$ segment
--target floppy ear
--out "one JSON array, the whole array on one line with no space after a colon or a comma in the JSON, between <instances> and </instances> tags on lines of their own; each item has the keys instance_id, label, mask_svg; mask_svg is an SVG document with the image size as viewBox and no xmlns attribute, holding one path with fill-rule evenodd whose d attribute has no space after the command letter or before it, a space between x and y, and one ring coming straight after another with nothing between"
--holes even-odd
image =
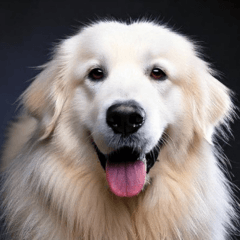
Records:
<instances>
[{"instance_id":1,"label":"floppy ear","mask_svg":"<svg viewBox=\"0 0 240 240\"><path fill-rule=\"evenodd\" d=\"M67 68L66 59L64 59L64 55L62 53L63 49L59 48L53 59L48 63L44 66L42 71L28 88L22 95L21 98L23 105L28 112L34 117L39 120L41 131L41 140L45 139L51 134L55 127L56 122L59 117L65 102L66 102L68 95L67 76Z\"/></svg>"},{"instance_id":2,"label":"floppy ear","mask_svg":"<svg viewBox=\"0 0 240 240\"><path fill-rule=\"evenodd\" d=\"M194 74L196 79L199 84L195 93L198 96L195 102L193 118L198 127L208 141L212 144L212 137L218 127L219 128L224 123L228 129L228 123L232 116L234 112L234 110L230 95L231 95L231 91L225 86L215 78L213 77L211 69L207 65L206 63L198 59L199 63L198 68L195 74Z\"/></svg>"}]
</instances>

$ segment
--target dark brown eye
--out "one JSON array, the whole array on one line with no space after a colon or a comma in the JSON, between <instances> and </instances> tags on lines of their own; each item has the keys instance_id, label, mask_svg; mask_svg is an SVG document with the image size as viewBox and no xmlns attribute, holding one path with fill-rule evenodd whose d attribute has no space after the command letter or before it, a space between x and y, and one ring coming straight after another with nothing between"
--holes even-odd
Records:
<instances>
[{"instance_id":1,"label":"dark brown eye","mask_svg":"<svg viewBox=\"0 0 240 240\"><path fill-rule=\"evenodd\" d=\"M160 80L165 80L166 79L166 75L162 70L158 68L154 68L151 73L150 75L153 79Z\"/></svg>"},{"instance_id":2,"label":"dark brown eye","mask_svg":"<svg viewBox=\"0 0 240 240\"><path fill-rule=\"evenodd\" d=\"M102 69L100 68L96 68L92 70L91 71L89 74L89 78L94 81L96 80L97 81L102 80L104 77L104 73Z\"/></svg>"}]
</instances>

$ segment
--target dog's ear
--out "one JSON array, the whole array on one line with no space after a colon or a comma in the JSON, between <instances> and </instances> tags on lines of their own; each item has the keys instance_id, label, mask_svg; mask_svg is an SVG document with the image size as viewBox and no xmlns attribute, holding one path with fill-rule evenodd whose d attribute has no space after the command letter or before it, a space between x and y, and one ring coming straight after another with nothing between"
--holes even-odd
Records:
<instances>
[{"instance_id":1,"label":"dog's ear","mask_svg":"<svg viewBox=\"0 0 240 240\"><path fill-rule=\"evenodd\" d=\"M198 127L197 127L203 134L206 139L212 144L212 137L215 132L222 125L226 125L227 129L229 120L231 120L234 113L234 109L233 104L231 100L231 91L219 81L214 77L214 73L208 66L205 62L200 59L198 59L197 69L195 69L194 78L196 78L194 84L198 85L193 91L195 102L193 108L193 118Z\"/></svg>"},{"instance_id":2,"label":"dog's ear","mask_svg":"<svg viewBox=\"0 0 240 240\"><path fill-rule=\"evenodd\" d=\"M67 77L68 67L67 54L64 54L64 44L61 44L58 48L52 60L48 63L43 66L43 69L40 73L24 93L22 94L21 99L23 105L27 112L38 120L41 132L41 139L45 139L51 134L55 127L57 121L59 117L65 103L69 95L69 87L67 81L68 75Z\"/></svg>"}]
</instances>

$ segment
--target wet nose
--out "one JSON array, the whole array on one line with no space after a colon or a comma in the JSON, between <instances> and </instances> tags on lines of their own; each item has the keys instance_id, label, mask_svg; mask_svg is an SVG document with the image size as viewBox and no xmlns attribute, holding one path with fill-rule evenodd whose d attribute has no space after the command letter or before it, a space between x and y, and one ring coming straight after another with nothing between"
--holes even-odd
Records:
<instances>
[{"instance_id":1,"label":"wet nose","mask_svg":"<svg viewBox=\"0 0 240 240\"><path fill-rule=\"evenodd\" d=\"M132 101L123 102L115 104L109 107L107 111L106 118L107 123L109 127L111 127L114 132L120 134L124 135L122 136L127 136L136 132L144 123L146 116L146 114L144 110L137 102L132 100Z\"/></svg>"}]
</instances>

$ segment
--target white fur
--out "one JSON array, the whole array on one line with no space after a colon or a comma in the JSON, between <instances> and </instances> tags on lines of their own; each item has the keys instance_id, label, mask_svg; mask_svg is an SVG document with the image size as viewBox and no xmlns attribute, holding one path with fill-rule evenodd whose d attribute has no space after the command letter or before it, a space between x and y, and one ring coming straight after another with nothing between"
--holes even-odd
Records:
<instances>
[{"instance_id":1,"label":"white fur","mask_svg":"<svg viewBox=\"0 0 240 240\"><path fill-rule=\"evenodd\" d=\"M4 178L4 213L7 223L7 230L12 239L39 240L73 240L77 239L106 240L157 240L226 240L231 229L235 214L231 192L226 179L219 166L212 139L218 127L226 123L233 111L228 89L213 77L207 63L199 58L194 44L185 37L162 26L149 22L136 22L129 25L113 21L107 21L93 24L81 30L78 34L64 41L59 45L53 58L22 96L23 114L10 130L3 157L5 171ZM167 141L160 152L158 160L148 174L144 189L139 195L132 198L120 198L111 193L107 185L105 173L101 166L91 141L93 140L102 152L107 153L119 147L117 138L112 130L106 123L106 111L113 103L134 99L146 111L146 121L136 134L140 148L146 153L153 148L161 137ZM94 82L88 78L88 74L93 67L102 67L107 73L104 81ZM150 74L153 67L160 67L168 77L164 80L158 81L151 78Z\"/></svg>"}]
</instances>

